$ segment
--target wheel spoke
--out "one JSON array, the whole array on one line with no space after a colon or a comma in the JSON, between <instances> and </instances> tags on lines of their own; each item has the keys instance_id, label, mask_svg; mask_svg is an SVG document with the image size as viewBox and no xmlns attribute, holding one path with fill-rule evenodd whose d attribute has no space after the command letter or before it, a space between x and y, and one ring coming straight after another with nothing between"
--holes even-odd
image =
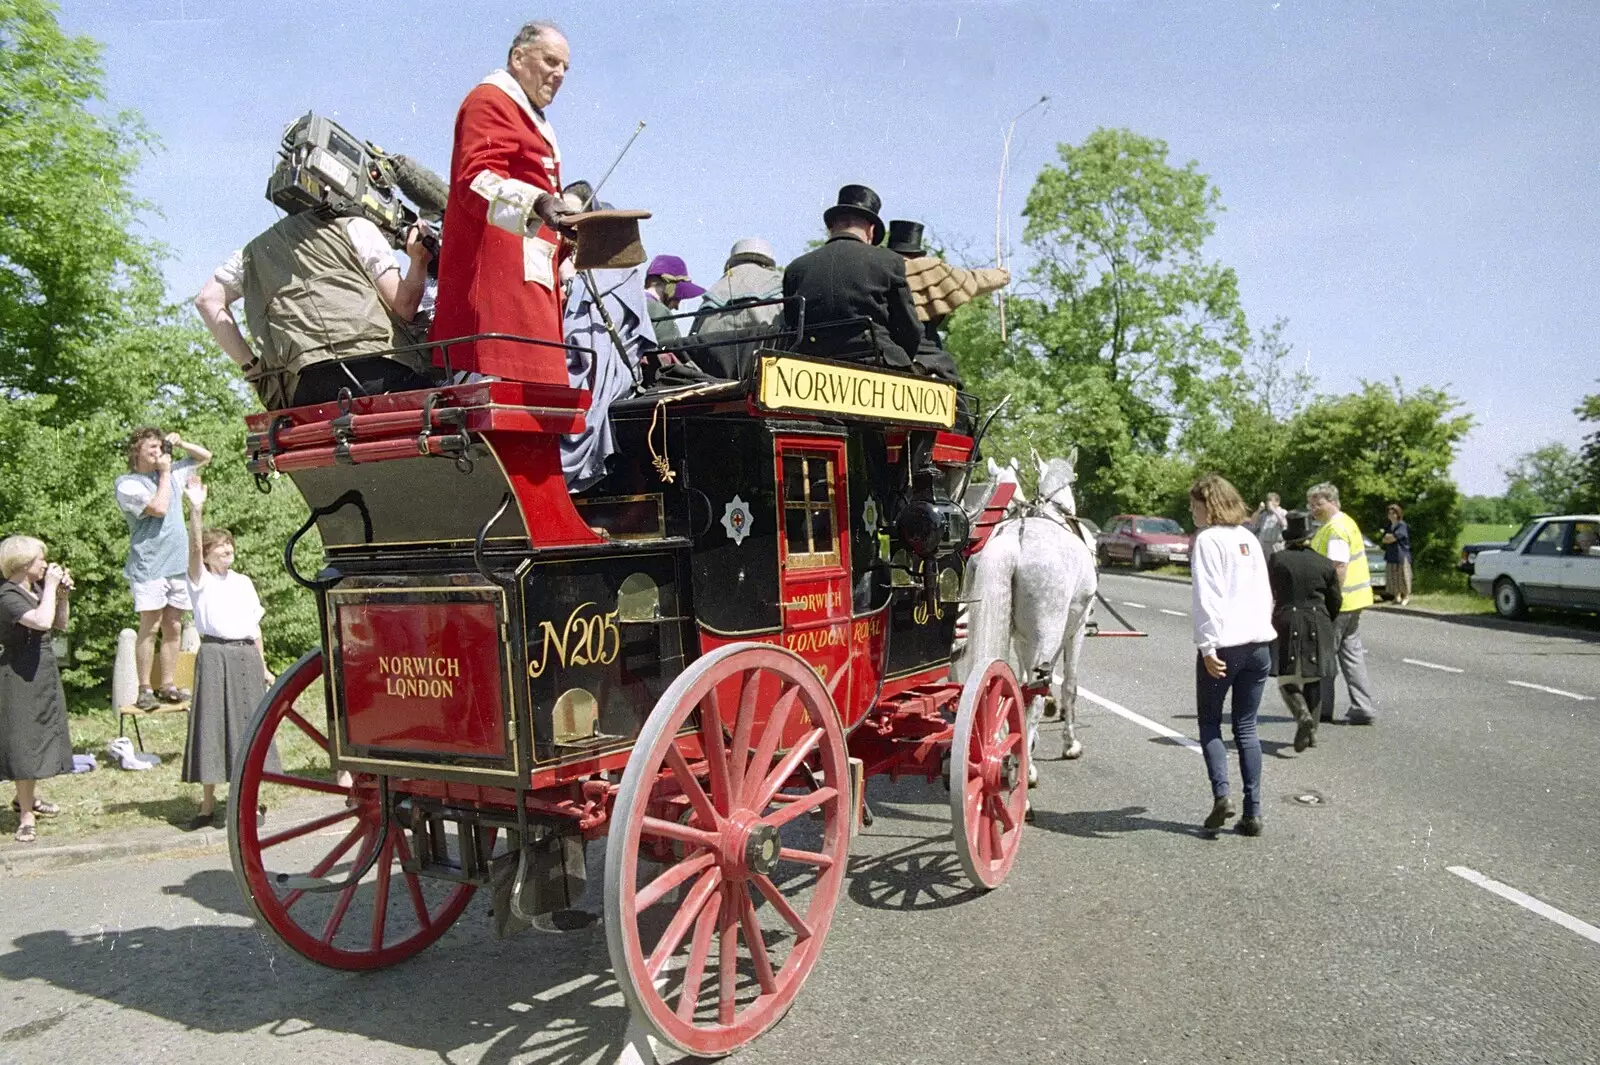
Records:
<instances>
[{"instance_id":1,"label":"wheel spoke","mask_svg":"<svg viewBox=\"0 0 1600 1065\"><path fill-rule=\"evenodd\" d=\"M998 823L1002 825L1005 831L1012 831L1016 826L1016 822L1007 804L1002 797L997 795L991 797L993 811Z\"/></svg>"},{"instance_id":2,"label":"wheel spoke","mask_svg":"<svg viewBox=\"0 0 1600 1065\"><path fill-rule=\"evenodd\" d=\"M992 845L989 820L980 812L972 826L973 831L969 833L969 840L975 841L979 859L986 862L993 860Z\"/></svg>"},{"instance_id":3,"label":"wheel spoke","mask_svg":"<svg viewBox=\"0 0 1600 1065\"><path fill-rule=\"evenodd\" d=\"M804 941L814 933L807 922L801 918L769 878L762 874L757 874L752 877L752 882L773 907L794 930L798 940Z\"/></svg>"},{"instance_id":4,"label":"wheel spoke","mask_svg":"<svg viewBox=\"0 0 1600 1065\"><path fill-rule=\"evenodd\" d=\"M288 774L264 772L260 775L263 783L270 783L310 791L343 796L348 796L351 792L350 788L340 786L336 783Z\"/></svg>"},{"instance_id":5,"label":"wheel spoke","mask_svg":"<svg viewBox=\"0 0 1600 1065\"><path fill-rule=\"evenodd\" d=\"M669 766L681 789L706 826L715 826L719 824L720 818L707 795L676 745L672 743L667 746L665 760Z\"/></svg>"},{"instance_id":6,"label":"wheel spoke","mask_svg":"<svg viewBox=\"0 0 1600 1065\"><path fill-rule=\"evenodd\" d=\"M376 831L364 822L360 822L351 828L350 832L311 869L308 875L312 877L322 877L343 857L364 833L371 833ZM283 907L286 912L304 893L304 889L296 889L284 897Z\"/></svg>"},{"instance_id":7,"label":"wheel spoke","mask_svg":"<svg viewBox=\"0 0 1600 1065\"><path fill-rule=\"evenodd\" d=\"M714 867L706 871L690 892L683 905L664 931L660 940L647 961L646 966L648 979L653 982L659 975L668 960L681 943L691 924L720 884L722 879L720 870Z\"/></svg>"},{"instance_id":8,"label":"wheel spoke","mask_svg":"<svg viewBox=\"0 0 1600 1065\"><path fill-rule=\"evenodd\" d=\"M979 708L974 722L975 732L980 738L980 742L986 751L990 745L992 736L996 728L997 709L1000 700L1001 686L996 683L988 686L981 694Z\"/></svg>"},{"instance_id":9,"label":"wheel spoke","mask_svg":"<svg viewBox=\"0 0 1600 1065\"><path fill-rule=\"evenodd\" d=\"M734 902L735 885L725 885L721 898L721 908L719 924L719 1000L719 1024L731 1025L735 1019L737 962L738 923Z\"/></svg>"},{"instance_id":10,"label":"wheel spoke","mask_svg":"<svg viewBox=\"0 0 1600 1065\"><path fill-rule=\"evenodd\" d=\"M814 728L786 754L777 767L761 783L758 790L748 791L746 796L749 806L758 813L766 808L773 796L817 746L824 734L823 728Z\"/></svg>"},{"instance_id":11,"label":"wheel spoke","mask_svg":"<svg viewBox=\"0 0 1600 1065\"><path fill-rule=\"evenodd\" d=\"M763 993L772 995L777 989L771 961L753 903L744 884L736 884L737 897L733 902L738 908L747 947L754 963L757 979Z\"/></svg>"},{"instance_id":12,"label":"wheel spoke","mask_svg":"<svg viewBox=\"0 0 1600 1065\"><path fill-rule=\"evenodd\" d=\"M716 833L655 817L647 816L642 819L642 834L661 838L665 838L691 845L716 848L718 841Z\"/></svg>"},{"instance_id":13,"label":"wheel spoke","mask_svg":"<svg viewBox=\"0 0 1600 1065\"><path fill-rule=\"evenodd\" d=\"M305 836L357 815L358 811L353 808L345 808L259 840L259 849L265 850L291 840Z\"/></svg>"},{"instance_id":14,"label":"wheel spoke","mask_svg":"<svg viewBox=\"0 0 1600 1065\"><path fill-rule=\"evenodd\" d=\"M990 854L991 860L997 860L1004 856L1004 831L1001 822L998 818L991 818L985 820L985 825L991 836L990 845Z\"/></svg>"},{"instance_id":15,"label":"wheel spoke","mask_svg":"<svg viewBox=\"0 0 1600 1065\"><path fill-rule=\"evenodd\" d=\"M746 777L740 794L746 805L754 805L749 802L750 794L764 778L766 767L770 765L776 751L789 716L797 702L800 694L800 687L796 686L783 693L774 705L762 733L757 750L746 769Z\"/></svg>"},{"instance_id":16,"label":"wheel spoke","mask_svg":"<svg viewBox=\"0 0 1600 1065\"><path fill-rule=\"evenodd\" d=\"M970 785L964 797L964 825L969 839L974 835L973 831L980 814L980 806L983 793L981 785Z\"/></svg>"},{"instance_id":17,"label":"wheel spoke","mask_svg":"<svg viewBox=\"0 0 1600 1065\"><path fill-rule=\"evenodd\" d=\"M676 1012L678 1017L686 1023L691 1023L697 1004L719 911L707 906L702 908L696 922L689 957L680 991L680 997Z\"/></svg>"},{"instance_id":18,"label":"wheel spoke","mask_svg":"<svg viewBox=\"0 0 1600 1065\"><path fill-rule=\"evenodd\" d=\"M341 890L335 907L323 929L320 939L324 945L330 945L337 933L359 886L359 880L350 883ZM364 842L353 864L352 872L361 867L377 845L375 831L370 838Z\"/></svg>"},{"instance_id":19,"label":"wheel spoke","mask_svg":"<svg viewBox=\"0 0 1600 1065\"><path fill-rule=\"evenodd\" d=\"M839 792L834 788L826 786L799 797L772 815L763 819L764 823L774 828L779 828L788 823L836 798Z\"/></svg>"},{"instance_id":20,"label":"wheel spoke","mask_svg":"<svg viewBox=\"0 0 1600 1065\"><path fill-rule=\"evenodd\" d=\"M780 848L778 858L816 866L825 869L831 868L835 863L832 857L824 853L787 848Z\"/></svg>"},{"instance_id":21,"label":"wheel spoke","mask_svg":"<svg viewBox=\"0 0 1600 1065\"><path fill-rule=\"evenodd\" d=\"M396 833L391 832L389 840L384 844L378 860L374 907L370 942L372 950L379 951L383 946L387 915L393 854L395 849L394 841Z\"/></svg>"},{"instance_id":22,"label":"wheel spoke","mask_svg":"<svg viewBox=\"0 0 1600 1065\"><path fill-rule=\"evenodd\" d=\"M715 686L708 694L711 706L701 706L701 723L702 747L708 767L712 803L719 813L725 816L730 812L734 785L730 778L731 771L726 749Z\"/></svg>"},{"instance_id":23,"label":"wheel spoke","mask_svg":"<svg viewBox=\"0 0 1600 1065\"><path fill-rule=\"evenodd\" d=\"M716 864L715 853L706 852L689 859L679 862L658 876L636 894L635 913L641 913L653 906L674 889L686 881Z\"/></svg>"},{"instance_id":24,"label":"wheel spoke","mask_svg":"<svg viewBox=\"0 0 1600 1065\"><path fill-rule=\"evenodd\" d=\"M742 796L746 783L746 777L749 772L750 738L753 731L756 712L756 701L759 693L761 670L750 670L745 674L739 701L731 754L733 792L732 797Z\"/></svg>"},{"instance_id":25,"label":"wheel spoke","mask_svg":"<svg viewBox=\"0 0 1600 1065\"><path fill-rule=\"evenodd\" d=\"M433 922L424 898L419 877L413 873L408 871L403 874L406 880L408 891L419 923L424 930L431 928ZM401 863L411 861L411 853L404 832L398 832L395 837Z\"/></svg>"},{"instance_id":26,"label":"wheel spoke","mask_svg":"<svg viewBox=\"0 0 1600 1065\"><path fill-rule=\"evenodd\" d=\"M1014 732L1007 735L998 753L1003 757L1019 749L1023 741L1023 734L1019 732Z\"/></svg>"},{"instance_id":27,"label":"wheel spoke","mask_svg":"<svg viewBox=\"0 0 1600 1065\"><path fill-rule=\"evenodd\" d=\"M293 723L298 727L325 752L329 749L328 739L321 731L313 726L296 710L291 707L285 713L285 718Z\"/></svg>"}]
</instances>

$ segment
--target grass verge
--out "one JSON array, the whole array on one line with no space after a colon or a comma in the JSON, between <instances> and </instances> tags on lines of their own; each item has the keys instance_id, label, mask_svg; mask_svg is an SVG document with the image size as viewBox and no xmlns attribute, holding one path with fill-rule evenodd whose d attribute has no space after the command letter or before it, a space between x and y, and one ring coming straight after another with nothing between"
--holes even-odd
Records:
<instances>
[{"instance_id":1,"label":"grass verge","mask_svg":"<svg viewBox=\"0 0 1600 1065\"><path fill-rule=\"evenodd\" d=\"M180 782L188 713L159 714L138 719L145 751L160 756L161 764L147 771L126 771L105 753L106 743L119 735L117 715L102 701L95 705L74 707L69 723L74 753L93 753L100 767L91 772L53 777L39 783L39 796L60 806L60 816L40 821L40 843L77 841L86 836L155 827L186 825L199 811L201 785ZM331 779L325 755L295 728L279 730L279 753L286 768L323 779ZM9 839L19 820L10 807L13 796L6 787L0 800L0 838ZM302 696L298 703L310 721L322 721L320 686ZM287 790L270 784L263 792L269 806L287 799ZM227 786L218 787L218 807L226 803Z\"/></svg>"}]
</instances>

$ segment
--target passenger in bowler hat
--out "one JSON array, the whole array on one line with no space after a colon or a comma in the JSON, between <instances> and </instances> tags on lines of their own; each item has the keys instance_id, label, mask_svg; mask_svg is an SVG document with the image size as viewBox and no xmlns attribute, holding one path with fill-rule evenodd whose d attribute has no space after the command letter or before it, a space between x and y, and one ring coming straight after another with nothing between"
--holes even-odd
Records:
<instances>
[{"instance_id":1,"label":"passenger in bowler hat","mask_svg":"<svg viewBox=\"0 0 1600 1065\"><path fill-rule=\"evenodd\" d=\"M804 298L803 309L793 301L785 306L786 326L793 331L805 326L795 345L798 354L908 368L923 339L922 324L918 321L907 281L904 257L878 245L885 231L878 194L866 186L852 184L841 187L837 201L823 216L829 235L826 244L792 261L784 273L783 296Z\"/></svg>"}]
</instances>

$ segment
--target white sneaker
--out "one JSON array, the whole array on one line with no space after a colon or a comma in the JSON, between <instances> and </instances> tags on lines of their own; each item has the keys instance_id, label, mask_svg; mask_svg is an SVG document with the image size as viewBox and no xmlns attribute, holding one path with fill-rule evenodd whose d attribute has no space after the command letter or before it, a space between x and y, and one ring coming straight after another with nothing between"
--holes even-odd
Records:
<instances>
[{"instance_id":1,"label":"white sneaker","mask_svg":"<svg viewBox=\"0 0 1600 1065\"><path fill-rule=\"evenodd\" d=\"M119 763L124 770L139 771L148 770L160 764L160 759L158 755L137 752L132 741L124 736L118 736L107 743L106 752L109 758Z\"/></svg>"}]
</instances>

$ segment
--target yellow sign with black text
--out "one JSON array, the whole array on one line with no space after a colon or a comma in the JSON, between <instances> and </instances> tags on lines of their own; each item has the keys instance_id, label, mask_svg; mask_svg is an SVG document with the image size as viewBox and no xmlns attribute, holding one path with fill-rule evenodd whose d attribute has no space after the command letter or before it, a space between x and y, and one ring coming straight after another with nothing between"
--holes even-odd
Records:
<instances>
[{"instance_id":1,"label":"yellow sign with black text","mask_svg":"<svg viewBox=\"0 0 1600 1065\"><path fill-rule=\"evenodd\" d=\"M779 356L762 356L758 400L763 409L778 411L804 411L951 427L955 421L957 390L950 384L861 369L841 363L815 361Z\"/></svg>"}]
</instances>

